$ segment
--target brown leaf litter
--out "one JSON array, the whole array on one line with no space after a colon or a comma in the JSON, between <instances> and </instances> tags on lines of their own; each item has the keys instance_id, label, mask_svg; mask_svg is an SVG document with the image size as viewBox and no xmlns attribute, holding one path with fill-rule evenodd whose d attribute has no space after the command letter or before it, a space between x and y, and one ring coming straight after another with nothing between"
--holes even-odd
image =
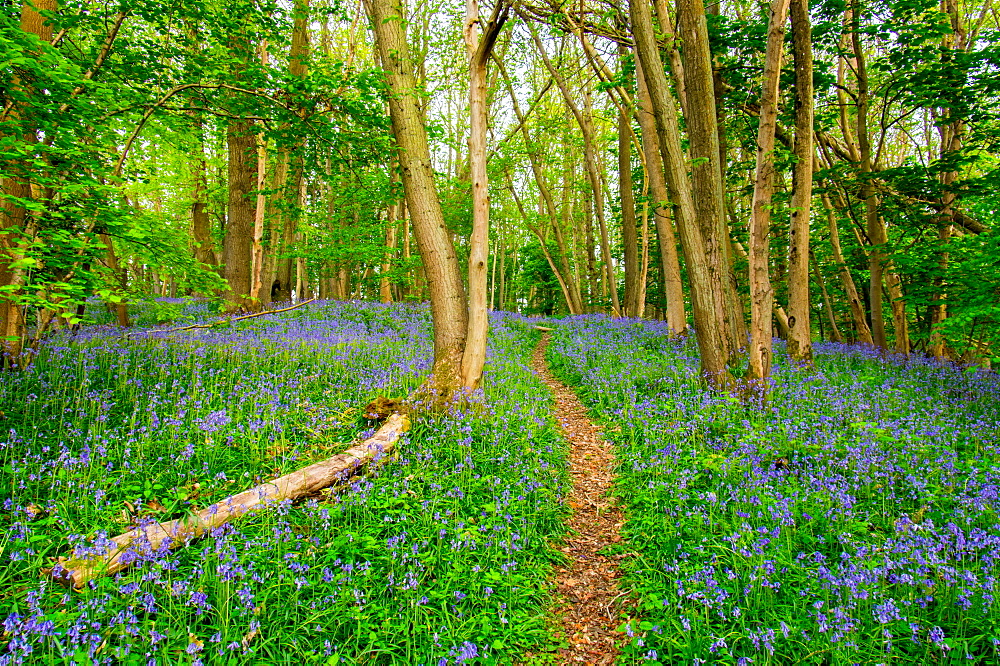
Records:
<instances>
[{"instance_id":1,"label":"brown leaf litter","mask_svg":"<svg viewBox=\"0 0 1000 666\"><path fill-rule=\"evenodd\" d=\"M619 589L616 583L620 573L616 565L619 558L612 555L602 555L599 551L622 540L619 533L625 518L609 495L612 487L614 456L611 445L604 439L575 394L550 374L544 357L549 336L546 332L533 354L534 370L555 396L555 415L569 446L569 467L572 485L565 499L572 512L567 522L571 534L560 548L567 557L566 565L556 568L556 596L555 609L559 617L564 646L558 650L558 662L565 664L613 664L625 637L615 630L622 622L622 612L632 605L625 592Z\"/></svg>"}]
</instances>

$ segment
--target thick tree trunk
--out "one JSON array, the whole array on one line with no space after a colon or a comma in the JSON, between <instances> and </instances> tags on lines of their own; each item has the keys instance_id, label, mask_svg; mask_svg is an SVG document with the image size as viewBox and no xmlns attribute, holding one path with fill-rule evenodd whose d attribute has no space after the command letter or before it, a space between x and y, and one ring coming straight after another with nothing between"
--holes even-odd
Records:
<instances>
[{"instance_id":1,"label":"thick tree trunk","mask_svg":"<svg viewBox=\"0 0 1000 666\"><path fill-rule=\"evenodd\" d=\"M705 245L698 227L687 172L687 164L681 148L678 120L655 39L649 4L643 0L630 0L629 7L635 46L649 92L656 125L659 147L664 163L668 196L673 206L685 256L685 262L690 282L696 334L701 358L701 371L707 382L716 387L731 388L735 382L726 365L725 348L725 322L718 319Z\"/></svg>"},{"instance_id":2,"label":"thick tree trunk","mask_svg":"<svg viewBox=\"0 0 1000 666\"><path fill-rule=\"evenodd\" d=\"M426 133L417 100L420 96L404 31L405 14L396 0L364 0L372 24L377 49L389 89L390 113L407 205L422 259L430 293L431 311L434 328L434 367L425 389L437 401L448 400L461 385L461 363L464 350L468 317L466 295L453 242L445 225L435 186Z\"/></svg>"},{"instance_id":3,"label":"thick tree trunk","mask_svg":"<svg viewBox=\"0 0 1000 666\"><path fill-rule=\"evenodd\" d=\"M814 156L813 129L813 64L810 21L808 13L808 0L790 0L790 12L795 72L795 124L793 190L791 202L791 219L789 231L788 300L789 325L788 354L794 362L812 365L809 280L809 236Z\"/></svg>"},{"instance_id":4,"label":"thick tree trunk","mask_svg":"<svg viewBox=\"0 0 1000 666\"><path fill-rule=\"evenodd\" d=\"M767 37L757 143L757 158L750 228L750 272L751 318L747 392L749 397L761 399L768 395L772 356L772 328L773 290L769 275L770 234L770 210L775 172L773 156L778 105L778 95L783 43L789 0L772 0Z\"/></svg>"},{"instance_id":5,"label":"thick tree trunk","mask_svg":"<svg viewBox=\"0 0 1000 666\"><path fill-rule=\"evenodd\" d=\"M228 310L243 310L249 307L248 297L251 289L251 270L256 203L252 193L257 188L257 140L254 124L248 121L231 120L227 128L229 188L226 231L223 246L224 276L228 284L225 296Z\"/></svg>"},{"instance_id":6,"label":"thick tree trunk","mask_svg":"<svg viewBox=\"0 0 1000 666\"><path fill-rule=\"evenodd\" d=\"M648 90L640 61L636 58L639 103L638 116L654 217L655 226L660 254L660 266L666 302L665 316L669 329L675 334L683 334L687 328L684 296L676 238L669 208L670 202L664 177L663 164L657 138L656 123Z\"/></svg>"},{"instance_id":7,"label":"thick tree trunk","mask_svg":"<svg viewBox=\"0 0 1000 666\"><path fill-rule=\"evenodd\" d=\"M730 276L729 237L725 216L723 170L720 160L718 117L715 101L715 89L705 10L702 0L678 0L677 4L685 86L687 98L685 117L689 142L689 155L696 217L704 243L716 311L716 318L724 323L725 329L723 356L729 361L747 342L740 337L744 328L735 321L743 316Z\"/></svg>"},{"instance_id":8,"label":"thick tree trunk","mask_svg":"<svg viewBox=\"0 0 1000 666\"><path fill-rule=\"evenodd\" d=\"M19 367L26 336L23 307L16 302L26 278L25 268L15 265L24 258L35 237L38 225L34 215L29 213L24 203L34 199L31 183L31 164L18 160L7 169L18 174L5 177L0 184L0 188L5 195L0 207L0 285L4 290L0 303L0 367ZM26 33L36 35L41 42L51 42L53 25L41 15L41 11L56 12L59 4L54 0L36 0L22 3L19 28ZM16 104L9 116L8 126L27 144L34 144L38 139L32 122ZM12 89L31 84L23 83L16 74L11 82Z\"/></svg>"}]
</instances>

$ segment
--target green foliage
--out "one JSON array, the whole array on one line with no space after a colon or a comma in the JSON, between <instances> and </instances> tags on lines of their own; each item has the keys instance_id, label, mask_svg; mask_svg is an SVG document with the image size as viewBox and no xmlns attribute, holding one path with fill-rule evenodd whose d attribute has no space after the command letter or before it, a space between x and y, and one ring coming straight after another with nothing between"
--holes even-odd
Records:
<instances>
[{"instance_id":1,"label":"green foliage","mask_svg":"<svg viewBox=\"0 0 1000 666\"><path fill-rule=\"evenodd\" d=\"M86 549L140 521L176 519L287 472L334 455L371 434L373 424L362 418L362 406L378 395L408 395L422 381L431 357L430 316L425 307L330 303L216 327L164 335L139 329L124 340L117 331L96 327L52 340L31 367L0 386L0 405L8 439L0 450L0 557L0 614L8 631L3 655L55 663L107 659L123 662L258 664L265 663L436 663L466 655L466 663L506 664L550 645L546 620L552 563L559 557L550 544L563 534L561 497L567 480L565 449L549 411L549 393L526 364L538 334L517 316L493 319L487 378L477 407L417 421L391 459L353 478L343 491L274 505L177 549L140 562L113 578L99 578L73 594L39 579L39 570L73 548ZM173 306L204 322L202 302L152 305L149 317ZM51 631L35 632L41 617Z\"/></svg>"}]
</instances>

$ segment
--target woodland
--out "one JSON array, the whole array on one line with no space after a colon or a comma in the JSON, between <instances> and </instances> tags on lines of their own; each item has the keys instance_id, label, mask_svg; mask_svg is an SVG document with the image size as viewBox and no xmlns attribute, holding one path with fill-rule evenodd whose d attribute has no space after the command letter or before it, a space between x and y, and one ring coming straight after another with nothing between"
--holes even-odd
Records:
<instances>
[{"instance_id":1,"label":"woodland","mask_svg":"<svg viewBox=\"0 0 1000 666\"><path fill-rule=\"evenodd\" d=\"M721 664L994 663L1000 659L1000 378L1000 233L997 229L1000 125L1000 18L990 0L622 0L492 0L293 0L167 1L20 0L0 6L0 502L0 664L286 664L717 663Z\"/></svg>"}]
</instances>

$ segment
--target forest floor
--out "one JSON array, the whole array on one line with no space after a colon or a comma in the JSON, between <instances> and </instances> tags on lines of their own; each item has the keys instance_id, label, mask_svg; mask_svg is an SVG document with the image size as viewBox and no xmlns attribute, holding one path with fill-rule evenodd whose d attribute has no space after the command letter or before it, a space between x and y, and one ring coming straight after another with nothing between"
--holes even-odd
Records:
<instances>
[{"instance_id":1,"label":"forest floor","mask_svg":"<svg viewBox=\"0 0 1000 666\"><path fill-rule=\"evenodd\" d=\"M613 664L616 659L624 636L615 629L622 623L621 612L629 603L626 593L617 586L619 572L616 562L621 556L601 554L607 547L620 542L620 532L624 519L612 496L614 455L612 445L606 441L573 391L553 377L544 358L549 336L546 332L533 353L533 369L554 395L556 419L569 445L569 464L572 486L565 499L572 512L567 521L571 533L561 548L568 562L556 568L557 595L555 606L561 625L563 646L558 653L561 663Z\"/></svg>"}]
</instances>

